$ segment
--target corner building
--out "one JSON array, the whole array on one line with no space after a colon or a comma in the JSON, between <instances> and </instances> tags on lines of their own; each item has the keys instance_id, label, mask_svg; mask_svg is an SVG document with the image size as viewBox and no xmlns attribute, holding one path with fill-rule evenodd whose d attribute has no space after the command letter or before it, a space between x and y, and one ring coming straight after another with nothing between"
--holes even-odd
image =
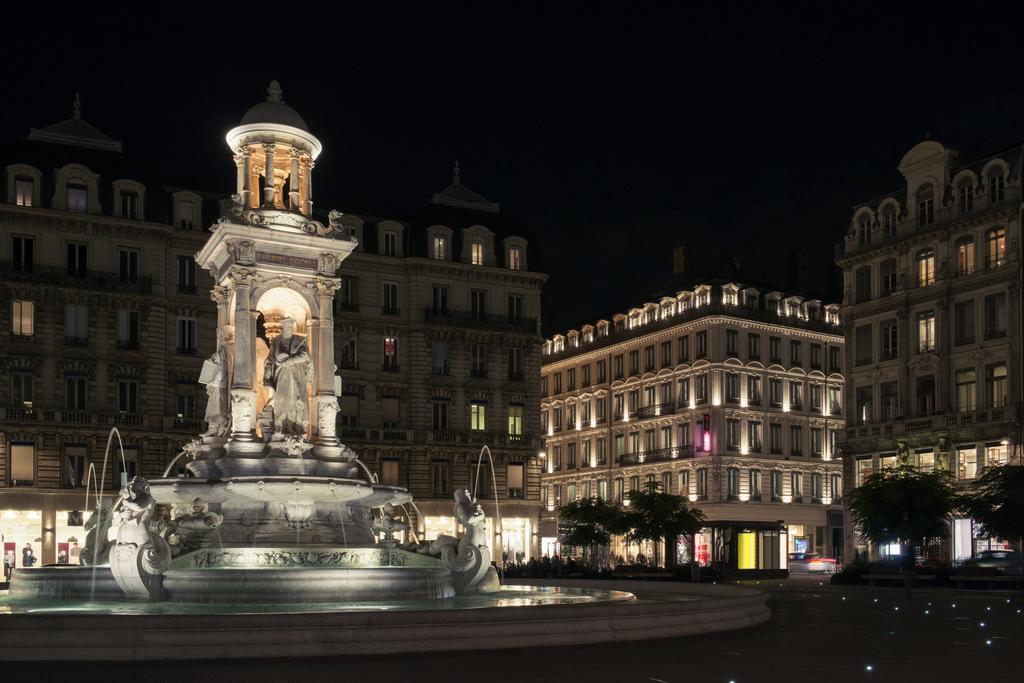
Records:
<instances>
[{"instance_id":1,"label":"corner building","mask_svg":"<svg viewBox=\"0 0 1024 683\"><path fill-rule=\"evenodd\" d=\"M667 550L686 562L694 551L700 565L714 564L738 575L785 569L789 552L814 551L829 554L842 552L841 467L834 457L834 436L843 426L843 340L839 323L839 306L737 281L712 278L661 299L551 338L545 342L541 381L541 430L546 434L543 494L547 512L542 540L546 554L558 551L557 508L574 499L596 497L622 503L628 491L641 490L647 482L660 482L662 491L685 496L705 513L708 522L692 551L684 541ZM638 551L617 539L610 552L626 562ZM646 556L663 558L666 549L650 546L642 550Z\"/></svg>"},{"instance_id":2,"label":"corner building","mask_svg":"<svg viewBox=\"0 0 1024 683\"><path fill-rule=\"evenodd\" d=\"M860 485L871 474L903 462L925 470L949 470L963 490L989 466L1020 461L1021 346L1020 335L1020 234L1022 145L964 163L957 152L931 140L913 146L897 165L905 184L899 190L855 207L845 240L836 246L836 260L844 275L843 315L850 380L847 386L847 404L852 408L841 445L847 489ZM966 561L983 549L1008 547L1004 540L979 537L971 519L955 519L947 539L923 552L939 560ZM847 555L857 551L873 559L900 553L898 547L870 547L860 542L852 526L847 527Z\"/></svg>"}]
</instances>

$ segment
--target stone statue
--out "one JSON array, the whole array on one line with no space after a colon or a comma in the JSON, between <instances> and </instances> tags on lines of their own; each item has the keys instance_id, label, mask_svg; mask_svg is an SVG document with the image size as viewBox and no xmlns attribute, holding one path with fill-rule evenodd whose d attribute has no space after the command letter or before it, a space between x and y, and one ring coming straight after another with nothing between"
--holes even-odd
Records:
<instances>
[{"instance_id":1,"label":"stone statue","mask_svg":"<svg viewBox=\"0 0 1024 683\"><path fill-rule=\"evenodd\" d=\"M487 544L485 524L486 516L482 508L466 489L457 489L454 494L454 515L464 529L463 538L459 540L447 535L441 535L430 545L428 554L440 556L445 566L452 571L454 585L457 593L484 593L498 591L500 587L496 571L491 564L491 552Z\"/></svg>"},{"instance_id":2,"label":"stone statue","mask_svg":"<svg viewBox=\"0 0 1024 683\"><path fill-rule=\"evenodd\" d=\"M127 597L144 600L158 600L163 599L162 576L170 564L171 552L167 542L159 535L152 532L149 525L156 505L150 493L150 486L147 480L137 476L121 488L120 496L112 510L111 525L107 533L107 540L114 545L110 551L111 573Z\"/></svg>"},{"instance_id":3,"label":"stone statue","mask_svg":"<svg viewBox=\"0 0 1024 683\"><path fill-rule=\"evenodd\" d=\"M274 415L272 440L283 440L286 435L304 435L309 425L307 402L307 387L312 379L312 360L304 337L294 334L295 321L291 317L281 320L282 331L272 342L264 369L264 384L273 390L267 403L272 406Z\"/></svg>"},{"instance_id":4,"label":"stone statue","mask_svg":"<svg viewBox=\"0 0 1024 683\"><path fill-rule=\"evenodd\" d=\"M96 508L84 523L85 543L79 553L79 564L83 566L102 565L107 563L110 550L110 546L106 539L105 530L109 528L111 519L110 514L111 505L106 499L97 504ZM102 516L103 529L98 528Z\"/></svg>"},{"instance_id":5,"label":"stone statue","mask_svg":"<svg viewBox=\"0 0 1024 683\"><path fill-rule=\"evenodd\" d=\"M230 427L227 346L224 330L219 328L217 332L217 348L213 355L204 363L199 382L205 384L208 399L204 418L208 425L207 430L201 435L207 437L228 435Z\"/></svg>"},{"instance_id":6,"label":"stone statue","mask_svg":"<svg viewBox=\"0 0 1024 683\"><path fill-rule=\"evenodd\" d=\"M383 506L382 510L383 514L379 519L375 520L372 526L372 530L376 533L380 533L384 534L384 542L389 544L394 542L394 534L409 530L409 524L403 520L398 519L395 515L394 506L389 503Z\"/></svg>"}]
</instances>

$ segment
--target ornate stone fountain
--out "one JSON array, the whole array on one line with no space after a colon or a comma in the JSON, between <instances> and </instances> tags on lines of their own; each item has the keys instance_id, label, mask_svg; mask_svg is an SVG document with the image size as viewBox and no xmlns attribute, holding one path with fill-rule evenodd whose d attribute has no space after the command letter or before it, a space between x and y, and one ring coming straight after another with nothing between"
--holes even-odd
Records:
<instances>
[{"instance_id":1,"label":"ornate stone fountain","mask_svg":"<svg viewBox=\"0 0 1024 683\"><path fill-rule=\"evenodd\" d=\"M484 513L463 491L456 495L457 515L466 523L467 538L400 547L391 532L401 523L389 512L413 499L405 488L378 484L353 451L339 442L335 427L341 383L334 360L333 299L341 284L335 272L357 243L340 229L341 213L331 212L327 226L312 218L311 171L322 146L297 113L282 101L280 87L273 81L267 101L254 106L226 136L238 167L237 188L228 212L211 227L211 236L196 261L214 277L212 296L218 307L217 348L204 365L199 380L207 390L206 432L186 446L189 477L128 482L107 518L114 521L105 535L110 547L96 549L98 558L109 557L112 574L125 595L135 599L201 601L312 601L383 598L441 598L460 592L497 589L496 576L487 577L491 556L476 528Z\"/></svg>"}]
</instances>

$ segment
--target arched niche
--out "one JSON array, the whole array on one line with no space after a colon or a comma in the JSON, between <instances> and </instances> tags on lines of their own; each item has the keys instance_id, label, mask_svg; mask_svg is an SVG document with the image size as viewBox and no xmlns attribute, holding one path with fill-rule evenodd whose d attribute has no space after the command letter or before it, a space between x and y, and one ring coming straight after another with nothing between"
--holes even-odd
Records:
<instances>
[{"instance_id":1,"label":"arched niche","mask_svg":"<svg viewBox=\"0 0 1024 683\"><path fill-rule=\"evenodd\" d=\"M266 324L278 323L287 316L295 320L295 333L309 336L309 324L312 318L312 311L309 301L299 292L286 286L273 286L258 294L257 302L255 307L263 316Z\"/></svg>"}]
</instances>

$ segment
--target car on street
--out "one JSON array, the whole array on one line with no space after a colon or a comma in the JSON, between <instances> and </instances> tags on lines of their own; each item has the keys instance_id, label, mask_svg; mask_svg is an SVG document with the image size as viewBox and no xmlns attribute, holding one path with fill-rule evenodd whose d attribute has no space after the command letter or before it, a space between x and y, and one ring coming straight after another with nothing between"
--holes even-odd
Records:
<instances>
[{"instance_id":1,"label":"car on street","mask_svg":"<svg viewBox=\"0 0 1024 683\"><path fill-rule=\"evenodd\" d=\"M976 559L976 566L999 569L1003 574L1012 575L1020 575L1024 574L1024 563L1019 552L1014 550L1002 549L995 549L991 550L984 550L979 553Z\"/></svg>"},{"instance_id":2,"label":"car on street","mask_svg":"<svg viewBox=\"0 0 1024 683\"><path fill-rule=\"evenodd\" d=\"M822 557L820 553L800 552L795 553L789 553L788 560L788 567L790 574L808 574L813 573L832 574L837 571L837 559Z\"/></svg>"}]
</instances>

